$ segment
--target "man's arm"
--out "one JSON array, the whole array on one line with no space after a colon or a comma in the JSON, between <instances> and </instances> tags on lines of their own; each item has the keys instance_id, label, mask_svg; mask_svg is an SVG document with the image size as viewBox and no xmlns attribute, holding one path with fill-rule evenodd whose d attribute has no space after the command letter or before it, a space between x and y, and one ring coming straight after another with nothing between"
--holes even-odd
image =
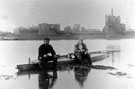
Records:
<instances>
[{"instance_id":1,"label":"man's arm","mask_svg":"<svg viewBox=\"0 0 135 89\"><path fill-rule=\"evenodd\" d=\"M74 47L74 53L79 52L81 51L79 49L78 51L78 47L77 43Z\"/></svg>"},{"instance_id":2,"label":"man's arm","mask_svg":"<svg viewBox=\"0 0 135 89\"><path fill-rule=\"evenodd\" d=\"M86 44L84 44L85 52L86 55L88 53L88 49Z\"/></svg>"},{"instance_id":3,"label":"man's arm","mask_svg":"<svg viewBox=\"0 0 135 89\"><path fill-rule=\"evenodd\" d=\"M41 45L38 49L38 60L42 59L42 56Z\"/></svg>"},{"instance_id":4,"label":"man's arm","mask_svg":"<svg viewBox=\"0 0 135 89\"><path fill-rule=\"evenodd\" d=\"M55 57L56 53L51 45L50 46L50 51L53 57L54 55Z\"/></svg>"}]
</instances>

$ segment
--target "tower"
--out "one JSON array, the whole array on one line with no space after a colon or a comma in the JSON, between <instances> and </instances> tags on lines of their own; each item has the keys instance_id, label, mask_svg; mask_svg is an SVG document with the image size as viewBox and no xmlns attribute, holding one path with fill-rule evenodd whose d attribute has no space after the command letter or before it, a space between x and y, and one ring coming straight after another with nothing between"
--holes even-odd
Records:
<instances>
[{"instance_id":1,"label":"tower","mask_svg":"<svg viewBox=\"0 0 135 89\"><path fill-rule=\"evenodd\" d=\"M111 16L113 16L113 9L111 9Z\"/></svg>"}]
</instances>

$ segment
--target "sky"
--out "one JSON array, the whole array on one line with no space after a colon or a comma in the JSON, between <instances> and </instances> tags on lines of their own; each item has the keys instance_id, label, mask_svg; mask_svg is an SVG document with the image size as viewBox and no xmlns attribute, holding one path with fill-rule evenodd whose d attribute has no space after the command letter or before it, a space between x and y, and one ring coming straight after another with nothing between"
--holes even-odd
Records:
<instances>
[{"instance_id":1,"label":"sky","mask_svg":"<svg viewBox=\"0 0 135 89\"><path fill-rule=\"evenodd\" d=\"M3 31L7 31L12 32L14 28L19 27L19 26L26 27L39 24L40 23L48 23L53 24L58 23L61 25L61 29L65 28L64 27L69 25L69 26L73 27L74 24L80 24L82 28L83 27L91 29L100 29L102 30L105 24L105 15L109 15L111 12L111 10L113 7L114 15L122 17L121 18L122 23L125 23L128 27L129 28L135 29L135 0L0 0L0 30Z\"/></svg>"}]
</instances>

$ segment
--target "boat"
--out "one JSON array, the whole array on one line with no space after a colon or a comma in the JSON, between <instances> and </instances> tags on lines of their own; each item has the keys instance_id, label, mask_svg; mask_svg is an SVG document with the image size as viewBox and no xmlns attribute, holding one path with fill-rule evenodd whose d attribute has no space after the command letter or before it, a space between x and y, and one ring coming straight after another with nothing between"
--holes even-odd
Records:
<instances>
[{"instance_id":1,"label":"boat","mask_svg":"<svg viewBox=\"0 0 135 89\"><path fill-rule=\"evenodd\" d=\"M30 60L28 64L20 64L16 66L16 69L18 69L18 71L26 71L41 70L52 70L52 63L53 65L52 61L48 62L47 66L44 66L46 67L41 69L39 66L38 61L37 59L36 61L32 61L32 63ZM90 52L88 53L93 56L91 56L91 61L94 62L102 60L109 56L110 53L119 52L121 51L119 50L105 50L101 51ZM71 65L69 64L73 65L76 65L74 61L74 57L75 58L73 54L74 53L67 53L69 54L65 55L58 56L57 69L59 66L66 65Z\"/></svg>"},{"instance_id":2,"label":"boat","mask_svg":"<svg viewBox=\"0 0 135 89\"><path fill-rule=\"evenodd\" d=\"M3 37L3 40L19 40L19 38L17 37Z\"/></svg>"},{"instance_id":3,"label":"boat","mask_svg":"<svg viewBox=\"0 0 135 89\"><path fill-rule=\"evenodd\" d=\"M18 71L24 71L39 70L49 70L50 69L51 71L52 67L52 63L53 65L52 61L49 62L45 68L41 69L39 66L38 62L39 61L35 62L30 63L30 62L27 64L21 64L16 66L16 69L18 69ZM62 66L69 65L74 65L75 63L73 58L69 57L67 56L69 55L65 55L65 56L58 57L61 59L58 59L57 66L57 68L61 68L59 67L61 66L64 65ZM108 54L106 53L102 54L98 54L94 56L91 57L91 61L94 62L105 59L107 56L108 58ZM67 58L64 58L65 57ZM65 59L62 59L63 58Z\"/></svg>"}]
</instances>

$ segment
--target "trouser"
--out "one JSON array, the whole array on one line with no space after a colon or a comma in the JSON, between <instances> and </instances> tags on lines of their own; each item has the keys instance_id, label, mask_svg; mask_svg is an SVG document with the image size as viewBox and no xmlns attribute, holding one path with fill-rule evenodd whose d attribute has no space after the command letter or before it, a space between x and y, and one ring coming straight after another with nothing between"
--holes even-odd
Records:
<instances>
[{"instance_id":1,"label":"trouser","mask_svg":"<svg viewBox=\"0 0 135 89\"><path fill-rule=\"evenodd\" d=\"M89 54L81 53L75 53L75 56L76 62L81 63L83 63L87 60L90 65L92 65L91 56Z\"/></svg>"},{"instance_id":2,"label":"trouser","mask_svg":"<svg viewBox=\"0 0 135 89\"><path fill-rule=\"evenodd\" d=\"M49 61L53 61L53 67L55 68L57 65L57 58L54 58L53 56L50 56L43 58L40 60L39 61L39 65L40 67L44 67L47 66Z\"/></svg>"}]
</instances>

